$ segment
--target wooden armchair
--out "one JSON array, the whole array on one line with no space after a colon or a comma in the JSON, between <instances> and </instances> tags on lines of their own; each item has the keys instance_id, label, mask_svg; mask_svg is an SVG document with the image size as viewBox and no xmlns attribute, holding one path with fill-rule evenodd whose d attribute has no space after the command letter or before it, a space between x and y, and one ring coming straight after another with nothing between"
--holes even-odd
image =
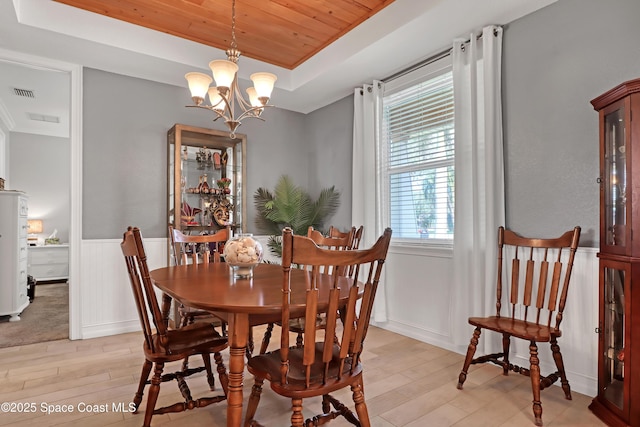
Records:
<instances>
[{"instance_id":1,"label":"wooden armchair","mask_svg":"<svg viewBox=\"0 0 640 427\"><path fill-rule=\"evenodd\" d=\"M315 242L320 247L332 250L344 250L351 249L356 230L354 226L347 232L340 232L332 226L329 231L333 230L334 236L325 236L311 225L308 229L307 236ZM296 345L302 347L305 322L305 318L295 318L289 320L289 331L297 334ZM268 347L274 326L271 322L267 327L261 345L260 354L265 353ZM324 329L324 317L319 315L316 321L316 329ZM322 266L321 273L333 274L333 266ZM279 327L283 325L278 323Z\"/></svg>"},{"instance_id":2,"label":"wooden armchair","mask_svg":"<svg viewBox=\"0 0 640 427\"><path fill-rule=\"evenodd\" d=\"M288 325L291 314L290 301L305 301L305 339L302 347L290 347L289 332L285 327L281 329L280 349L252 357L248 362L248 371L256 377L248 403L244 426L260 426L254 419L259 402L264 380L268 380L273 391L278 394L292 399L291 426L296 427L321 425L341 415L353 425L369 427L370 423L363 391L363 367L360 358L366 336L377 287L391 237L391 230L387 229L371 249L363 250L331 250L318 247L311 238L293 235L291 229L287 228L283 231L283 308L281 324ZM294 263L307 271L307 291L303 295L293 294L290 285L290 272ZM302 413L302 399L322 395L322 413L304 422ZM346 387L350 387L355 405L356 414L329 394ZM327 275L320 272L327 265L340 267L355 266L351 275ZM321 312L326 316L326 328L323 340L316 342L316 318ZM329 283L328 305L319 305L319 283ZM348 291L348 299L340 301L340 289ZM343 313L343 327L339 328L339 311Z\"/></svg>"},{"instance_id":3,"label":"wooden armchair","mask_svg":"<svg viewBox=\"0 0 640 427\"><path fill-rule=\"evenodd\" d=\"M560 326L565 308L575 252L579 243L580 227L576 227L557 238L542 239L538 238L524 238L509 230L500 227L498 233L497 295L496 315L487 317L472 317L467 320L475 327L458 381L458 389L462 389L471 364L490 362L502 367L505 376L510 370L530 377L533 391L533 409L536 425L542 426L542 407L539 393L559 379L567 400L571 399L570 387L566 376L563 359L557 341L561 334ZM474 358L482 328L501 333L503 351ZM529 342L530 358L530 365L529 369L511 364L509 360L510 337L522 339ZM549 342L557 371L547 376L540 376L537 342ZM507 296L508 305L506 315L501 315L503 291ZM503 289L503 279L507 283ZM562 257L564 251L566 258Z\"/></svg>"},{"instance_id":4,"label":"wooden armchair","mask_svg":"<svg viewBox=\"0 0 640 427\"><path fill-rule=\"evenodd\" d=\"M145 358L138 389L133 400L136 412L142 400L145 385L150 384L143 426L149 427L153 415L187 410L209 405L226 399L228 380L226 368L223 363L220 352L227 348L227 340L219 335L211 325L206 323L195 323L176 330L168 330L168 320L163 314L171 303L171 298L165 295L163 299L163 311L159 306L147 265L147 261L141 234L139 228L130 228L125 232L121 245L144 335L143 347ZM211 368L210 354L214 355L217 370L224 394L218 396L193 399L185 378L191 375L205 370L210 388L214 391L214 380ZM172 380L176 380L185 402L179 402L159 409L155 408L160 389L160 383ZM201 355L204 363L203 367L184 369L171 373L163 374L165 363L183 360L193 355ZM153 379L149 380L149 376L155 364Z\"/></svg>"},{"instance_id":5,"label":"wooden armchair","mask_svg":"<svg viewBox=\"0 0 640 427\"><path fill-rule=\"evenodd\" d=\"M207 235L187 235L169 225L169 232L175 265L184 265L190 263L197 264L201 258L203 263L216 262L220 262L220 251L221 247L231 236L231 232L230 227L223 228L213 234ZM180 317L179 327L183 327L193 322L197 318L211 317L211 313L185 306L181 304L178 308L178 312ZM222 322L223 335L225 330L225 326ZM213 247L213 254L210 253Z\"/></svg>"}]
</instances>

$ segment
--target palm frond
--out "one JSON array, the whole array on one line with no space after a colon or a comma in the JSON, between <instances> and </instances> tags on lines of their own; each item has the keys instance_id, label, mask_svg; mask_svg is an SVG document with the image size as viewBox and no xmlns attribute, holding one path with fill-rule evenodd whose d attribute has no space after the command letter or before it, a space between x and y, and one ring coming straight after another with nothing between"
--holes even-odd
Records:
<instances>
[{"instance_id":1,"label":"palm frond","mask_svg":"<svg viewBox=\"0 0 640 427\"><path fill-rule=\"evenodd\" d=\"M320 227L323 225L325 219L330 217L335 214L340 205L340 192L335 189L335 185L331 187L322 190L317 200L313 206L313 213L312 224L315 227Z\"/></svg>"},{"instance_id":2,"label":"palm frond","mask_svg":"<svg viewBox=\"0 0 640 427\"><path fill-rule=\"evenodd\" d=\"M254 196L254 201L258 215L256 219L256 224L259 230L272 234L267 245L272 252L281 258L281 232L284 227L291 227L294 233L300 235L306 235L309 226L320 227L326 219L335 213L339 206L340 192L336 191L334 186L322 190L318 199L314 201L308 193L300 187L295 185L289 176L283 174L278 181L273 193L263 188L258 188Z\"/></svg>"},{"instance_id":3,"label":"palm frond","mask_svg":"<svg viewBox=\"0 0 640 427\"><path fill-rule=\"evenodd\" d=\"M254 195L254 203L258 214L255 216L255 225L259 231L269 234L278 234L280 230L277 225L273 222L267 219L269 213L272 209L272 205L274 197L270 191L261 187L257 189Z\"/></svg>"}]
</instances>

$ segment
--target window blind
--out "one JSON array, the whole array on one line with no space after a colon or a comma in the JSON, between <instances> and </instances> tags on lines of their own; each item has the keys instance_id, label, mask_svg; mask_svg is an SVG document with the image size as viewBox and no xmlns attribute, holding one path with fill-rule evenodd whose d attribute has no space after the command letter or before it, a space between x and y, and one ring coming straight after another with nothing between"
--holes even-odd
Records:
<instances>
[{"instance_id":1,"label":"window blind","mask_svg":"<svg viewBox=\"0 0 640 427\"><path fill-rule=\"evenodd\" d=\"M452 73L449 71L400 91L383 95L383 127L382 131L383 151L382 155L387 187L388 222L394 230L394 235L403 239L452 239L454 223L454 114Z\"/></svg>"}]
</instances>

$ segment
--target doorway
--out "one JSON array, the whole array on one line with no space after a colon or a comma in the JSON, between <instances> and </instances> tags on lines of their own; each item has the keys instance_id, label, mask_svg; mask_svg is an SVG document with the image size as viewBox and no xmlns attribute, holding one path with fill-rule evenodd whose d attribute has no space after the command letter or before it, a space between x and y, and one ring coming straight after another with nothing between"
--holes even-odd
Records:
<instances>
[{"instance_id":1,"label":"doorway","mask_svg":"<svg viewBox=\"0 0 640 427\"><path fill-rule=\"evenodd\" d=\"M79 275L81 232L81 177L82 165L81 161L82 133L82 69L80 65L67 63L8 50L0 49L0 63L8 63L12 64L59 74L62 73L69 78L69 90L67 94L69 102L69 134L68 167L69 172L67 185L68 193L68 241L69 245L68 298L68 335L70 339L81 339L80 296L80 289L78 285ZM6 158L10 151L11 137L9 134L3 155L5 171L8 177L12 175L12 168L23 167L28 169L29 165L11 165ZM55 164L50 166L55 169Z\"/></svg>"}]
</instances>

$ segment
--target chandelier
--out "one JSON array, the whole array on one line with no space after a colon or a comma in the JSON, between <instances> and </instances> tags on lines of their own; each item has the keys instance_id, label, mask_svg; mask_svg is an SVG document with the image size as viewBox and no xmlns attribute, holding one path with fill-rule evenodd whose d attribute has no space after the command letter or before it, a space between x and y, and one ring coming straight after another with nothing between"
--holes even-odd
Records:
<instances>
[{"instance_id":1,"label":"chandelier","mask_svg":"<svg viewBox=\"0 0 640 427\"><path fill-rule=\"evenodd\" d=\"M195 105L187 106L208 109L216 114L214 121L220 118L224 120L230 131L230 137L235 140L235 131L244 118L255 118L265 121L260 116L269 101L274 84L277 78L274 74L263 72L254 73L250 77L254 86L246 89L250 101L244 99L238 85L238 79L237 75L238 67L237 63L241 53L237 48L235 33L235 0L232 0L232 9L231 32L232 39L230 48L226 50L227 60L213 60L209 64L213 77L199 72L189 72L185 76ZM210 105L205 105L204 101L208 94ZM236 116L235 106L239 107L238 115ZM208 86L215 80L215 86Z\"/></svg>"}]
</instances>

